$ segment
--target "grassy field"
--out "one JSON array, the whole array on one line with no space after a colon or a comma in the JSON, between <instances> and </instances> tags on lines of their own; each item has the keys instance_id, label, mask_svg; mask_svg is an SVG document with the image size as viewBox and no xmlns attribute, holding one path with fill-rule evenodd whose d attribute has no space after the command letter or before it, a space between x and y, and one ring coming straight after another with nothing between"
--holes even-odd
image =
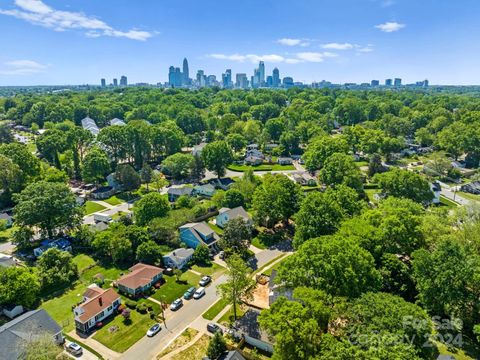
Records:
<instances>
[{"instance_id":1,"label":"grassy field","mask_svg":"<svg viewBox=\"0 0 480 360\"><path fill-rule=\"evenodd\" d=\"M86 269L91 266L92 266L96 263L94 259L89 256L85 254L78 254L73 258L73 262L77 265L79 272L81 273Z\"/></svg>"},{"instance_id":2,"label":"grassy field","mask_svg":"<svg viewBox=\"0 0 480 360\"><path fill-rule=\"evenodd\" d=\"M104 210L105 209L107 209L104 206L94 202L88 201L87 201L84 206L85 211L85 215L87 215Z\"/></svg>"},{"instance_id":3,"label":"grassy field","mask_svg":"<svg viewBox=\"0 0 480 360\"><path fill-rule=\"evenodd\" d=\"M218 234L220 235L223 234L224 230L217 226L217 225L210 222L207 222L208 226Z\"/></svg>"},{"instance_id":4,"label":"grassy field","mask_svg":"<svg viewBox=\"0 0 480 360\"><path fill-rule=\"evenodd\" d=\"M460 206L455 202L443 196L440 196L440 203L445 206L453 208Z\"/></svg>"},{"instance_id":5,"label":"grassy field","mask_svg":"<svg viewBox=\"0 0 480 360\"><path fill-rule=\"evenodd\" d=\"M186 290L193 286L198 287L198 283L200 279L200 276L189 271L182 273L181 282L176 282L175 276L169 276L165 275L164 278L166 282L152 295L152 298L170 304L176 299L182 297Z\"/></svg>"},{"instance_id":6,"label":"grassy field","mask_svg":"<svg viewBox=\"0 0 480 360\"><path fill-rule=\"evenodd\" d=\"M477 195L460 191L458 191L457 194L458 195L466 199L476 201L480 201L480 195Z\"/></svg>"},{"instance_id":7,"label":"grassy field","mask_svg":"<svg viewBox=\"0 0 480 360\"><path fill-rule=\"evenodd\" d=\"M227 167L229 170L233 171L244 172L248 170L259 171L276 171L291 170L295 170L295 169L294 165L289 165L269 164L265 164L256 166L240 165L236 165L232 164Z\"/></svg>"},{"instance_id":8,"label":"grassy field","mask_svg":"<svg viewBox=\"0 0 480 360\"><path fill-rule=\"evenodd\" d=\"M117 196L113 195L113 196L103 201L113 206L119 205L120 204L124 202L124 201L118 198Z\"/></svg>"},{"instance_id":9,"label":"grassy field","mask_svg":"<svg viewBox=\"0 0 480 360\"><path fill-rule=\"evenodd\" d=\"M113 350L121 353L125 351L143 337L148 329L157 321L150 318L148 314L140 314L135 310L131 310L131 314L129 319L125 320L123 316L118 315L108 322L104 324L102 328L97 330L93 338L109 348ZM117 328L114 332L109 330L113 327Z\"/></svg>"},{"instance_id":10,"label":"grassy field","mask_svg":"<svg viewBox=\"0 0 480 360\"><path fill-rule=\"evenodd\" d=\"M159 359L177 349L178 349L187 344L198 334L198 330L191 328L187 328L171 343L159 354L157 355L157 359Z\"/></svg>"},{"instance_id":11,"label":"grassy field","mask_svg":"<svg viewBox=\"0 0 480 360\"><path fill-rule=\"evenodd\" d=\"M201 359L205 356L210 338L208 335L203 335L200 339L196 341L193 345L186 349L171 357L171 360L186 360Z\"/></svg>"},{"instance_id":12,"label":"grassy field","mask_svg":"<svg viewBox=\"0 0 480 360\"><path fill-rule=\"evenodd\" d=\"M225 300L221 299L218 301L213 305L204 313L202 315L203 318L209 320L213 320L228 304L229 303Z\"/></svg>"},{"instance_id":13,"label":"grassy field","mask_svg":"<svg viewBox=\"0 0 480 360\"><path fill-rule=\"evenodd\" d=\"M231 306L229 310L218 320L219 323L224 325L227 326L231 325L234 321L234 315L233 306ZM236 308L237 310L237 318L238 318L242 317L245 312L240 305L237 304Z\"/></svg>"},{"instance_id":14,"label":"grassy field","mask_svg":"<svg viewBox=\"0 0 480 360\"><path fill-rule=\"evenodd\" d=\"M204 275L208 275L215 279L222 275L226 270L227 269L218 264L211 262L211 266L207 267L195 265L192 266L191 269Z\"/></svg>"},{"instance_id":15,"label":"grassy field","mask_svg":"<svg viewBox=\"0 0 480 360\"><path fill-rule=\"evenodd\" d=\"M16 227L14 225L9 228L5 229L7 230L0 231L0 243L5 242L10 240L13 233Z\"/></svg>"}]
</instances>

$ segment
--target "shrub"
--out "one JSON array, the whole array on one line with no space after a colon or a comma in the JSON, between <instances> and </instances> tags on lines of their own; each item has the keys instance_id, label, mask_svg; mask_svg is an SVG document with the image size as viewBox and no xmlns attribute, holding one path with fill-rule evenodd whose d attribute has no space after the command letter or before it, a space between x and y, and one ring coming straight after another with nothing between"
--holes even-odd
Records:
<instances>
[{"instance_id":1,"label":"shrub","mask_svg":"<svg viewBox=\"0 0 480 360\"><path fill-rule=\"evenodd\" d=\"M136 310L140 313L145 314L147 311L147 305L143 303L138 303L136 306Z\"/></svg>"},{"instance_id":2,"label":"shrub","mask_svg":"<svg viewBox=\"0 0 480 360\"><path fill-rule=\"evenodd\" d=\"M125 302L125 304L128 308L132 309L136 308L137 305L135 301L127 299Z\"/></svg>"},{"instance_id":3,"label":"shrub","mask_svg":"<svg viewBox=\"0 0 480 360\"><path fill-rule=\"evenodd\" d=\"M151 311L150 314L150 318L152 319L156 319L156 318L158 315L159 314L155 311Z\"/></svg>"}]
</instances>

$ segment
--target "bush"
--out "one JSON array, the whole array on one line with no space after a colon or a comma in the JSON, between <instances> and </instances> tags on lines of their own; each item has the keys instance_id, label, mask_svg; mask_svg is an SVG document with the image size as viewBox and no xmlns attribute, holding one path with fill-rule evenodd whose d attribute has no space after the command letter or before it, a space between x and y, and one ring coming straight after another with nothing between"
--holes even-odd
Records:
<instances>
[{"instance_id":1,"label":"bush","mask_svg":"<svg viewBox=\"0 0 480 360\"><path fill-rule=\"evenodd\" d=\"M136 305L136 309L139 313L144 314L147 312L147 305L143 303L139 303Z\"/></svg>"},{"instance_id":2,"label":"bush","mask_svg":"<svg viewBox=\"0 0 480 360\"><path fill-rule=\"evenodd\" d=\"M125 305L121 304L120 304L117 310L120 314L121 312L122 314L123 310L125 310Z\"/></svg>"},{"instance_id":3,"label":"bush","mask_svg":"<svg viewBox=\"0 0 480 360\"><path fill-rule=\"evenodd\" d=\"M156 319L156 318L158 315L159 314L155 311L151 311L150 314L150 318L152 319Z\"/></svg>"},{"instance_id":4,"label":"bush","mask_svg":"<svg viewBox=\"0 0 480 360\"><path fill-rule=\"evenodd\" d=\"M137 304L135 301L127 299L125 302L126 307L128 307L128 308L132 309L136 308Z\"/></svg>"}]
</instances>

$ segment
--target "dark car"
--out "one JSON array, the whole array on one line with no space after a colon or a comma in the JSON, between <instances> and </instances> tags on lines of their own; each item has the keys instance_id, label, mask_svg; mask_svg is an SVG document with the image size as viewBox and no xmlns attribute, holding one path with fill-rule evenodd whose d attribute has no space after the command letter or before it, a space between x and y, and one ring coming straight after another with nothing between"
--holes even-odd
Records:
<instances>
[{"instance_id":1,"label":"dark car","mask_svg":"<svg viewBox=\"0 0 480 360\"><path fill-rule=\"evenodd\" d=\"M207 326L207 330L212 333L221 332L219 333L223 334L223 330L216 324L212 323L208 323Z\"/></svg>"},{"instance_id":2,"label":"dark car","mask_svg":"<svg viewBox=\"0 0 480 360\"><path fill-rule=\"evenodd\" d=\"M185 300L188 300L192 298L196 290L196 288L194 287L189 288L184 294L183 297Z\"/></svg>"}]
</instances>

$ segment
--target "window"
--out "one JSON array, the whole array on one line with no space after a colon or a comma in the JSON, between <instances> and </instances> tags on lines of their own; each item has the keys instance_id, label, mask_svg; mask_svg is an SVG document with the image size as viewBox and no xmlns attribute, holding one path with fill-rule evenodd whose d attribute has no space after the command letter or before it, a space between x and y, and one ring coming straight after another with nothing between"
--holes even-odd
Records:
<instances>
[{"instance_id":1,"label":"window","mask_svg":"<svg viewBox=\"0 0 480 360\"><path fill-rule=\"evenodd\" d=\"M109 306L107 310L110 311L112 308L112 306Z\"/></svg>"},{"instance_id":2,"label":"window","mask_svg":"<svg viewBox=\"0 0 480 360\"><path fill-rule=\"evenodd\" d=\"M95 321L97 321L102 318L103 318L104 314L104 311L101 312L95 316Z\"/></svg>"}]
</instances>

